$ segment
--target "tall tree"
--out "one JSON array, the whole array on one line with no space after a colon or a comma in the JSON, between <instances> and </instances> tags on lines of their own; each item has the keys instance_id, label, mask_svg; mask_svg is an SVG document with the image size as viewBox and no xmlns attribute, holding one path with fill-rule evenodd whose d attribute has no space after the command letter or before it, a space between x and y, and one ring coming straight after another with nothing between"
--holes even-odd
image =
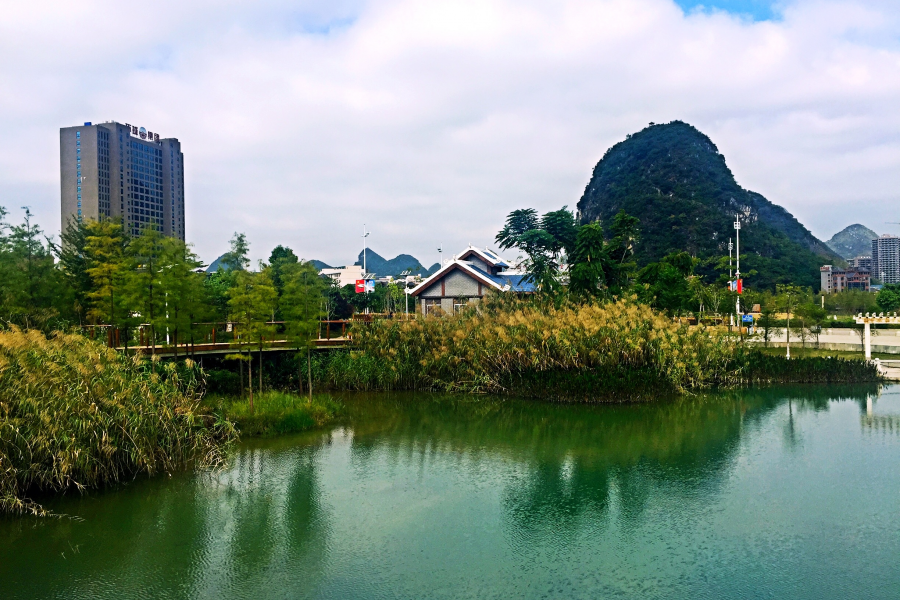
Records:
<instances>
[{"instance_id":1,"label":"tall tree","mask_svg":"<svg viewBox=\"0 0 900 600\"><path fill-rule=\"evenodd\" d=\"M574 248L570 255L570 292L576 297L598 297L607 286L606 277L608 255L604 238L604 233L599 223L591 223L578 228Z\"/></svg>"},{"instance_id":2,"label":"tall tree","mask_svg":"<svg viewBox=\"0 0 900 600\"><path fill-rule=\"evenodd\" d=\"M631 279L636 271L637 264L634 258L636 246L640 238L640 233L638 228L639 220L621 210L614 216L611 228L611 238L607 246L608 259L605 264L607 282L613 294L618 294L630 285Z\"/></svg>"},{"instance_id":3,"label":"tall tree","mask_svg":"<svg viewBox=\"0 0 900 600\"><path fill-rule=\"evenodd\" d=\"M126 240L120 223L112 220L87 221L85 249L88 260L87 273L91 280L92 288L87 295L90 305L87 315L95 323L103 323L115 326L125 314L121 308L124 303L123 294L127 270L125 249Z\"/></svg>"},{"instance_id":4,"label":"tall tree","mask_svg":"<svg viewBox=\"0 0 900 600\"><path fill-rule=\"evenodd\" d=\"M179 239L168 237L162 239L160 245L160 288L164 301L164 320L167 333L171 335L177 357L179 341L192 340L192 325L194 318L201 314L203 297L203 275L196 271L201 268L202 263L190 247Z\"/></svg>"},{"instance_id":5,"label":"tall tree","mask_svg":"<svg viewBox=\"0 0 900 600\"><path fill-rule=\"evenodd\" d=\"M149 326L149 344L154 355L160 327L165 328L165 293L162 288L162 269L165 264L163 257L163 236L154 225L148 225L142 230L140 235L130 240L127 247L130 261L127 282L127 296L129 306L132 312L137 314L142 324Z\"/></svg>"},{"instance_id":6,"label":"tall tree","mask_svg":"<svg viewBox=\"0 0 900 600\"><path fill-rule=\"evenodd\" d=\"M284 289L283 274L285 268L298 263L299 259L290 248L279 245L272 250L269 259L269 265L273 283L280 299ZM283 320L280 305L276 309L275 320Z\"/></svg>"},{"instance_id":7,"label":"tall tree","mask_svg":"<svg viewBox=\"0 0 900 600\"><path fill-rule=\"evenodd\" d=\"M221 263L226 271L239 271L249 269L250 261L248 257L249 249L249 244L244 233L235 232L230 242L230 249L223 257Z\"/></svg>"},{"instance_id":8,"label":"tall tree","mask_svg":"<svg viewBox=\"0 0 900 600\"><path fill-rule=\"evenodd\" d=\"M565 261L565 251L571 249L575 241L574 217L565 207L559 211L548 213L539 219L534 209L520 209L510 213L503 228L497 235L495 239L502 249L517 248L526 254L523 265L527 273L527 277L541 292L555 292L559 286L560 265Z\"/></svg>"},{"instance_id":9,"label":"tall tree","mask_svg":"<svg viewBox=\"0 0 900 600\"><path fill-rule=\"evenodd\" d=\"M277 299L277 293L272 282L270 273L266 270L254 273L242 270L236 273L235 284L229 291L229 308L231 312L232 320L240 326L240 347L242 353L244 343L257 341L261 360L263 338L267 335L271 335L271 328L267 323L276 305ZM253 409L253 391L252 362L250 362L250 394L251 412Z\"/></svg>"},{"instance_id":10,"label":"tall tree","mask_svg":"<svg viewBox=\"0 0 900 600\"><path fill-rule=\"evenodd\" d=\"M87 251L87 242L88 230L84 221L70 218L61 234L61 243L53 247L58 259L58 266L72 300L72 309L80 325L84 322L89 303L88 298L92 284L90 275L88 274L89 258Z\"/></svg>"},{"instance_id":11,"label":"tall tree","mask_svg":"<svg viewBox=\"0 0 900 600\"><path fill-rule=\"evenodd\" d=\"M287 264L283 270L284 289L280 301L281 310L286 322L286 332L298 349L306 347L307 377L310 398L312 393L311 359L310 354L312 345L318 336L320 320L324 315L325 298L329 288L329 282L319 275L317 269L309 262ZM298 379L302 394L302 377L300 373L302 363L298 359Z\"/></svg>"},{"instance_id":12,"label":"tall tree","mask_svg":"<svg viewBox=\"0 0 900 600\"><path fill-rule=\"evenodd\" d=\"M5 210L0 209L0 308L6 319L26 327L45 326L65 308L59 274L55 266L50 242L46 243L41 228L32 222L32 214L26 206L24 220L20 225L8 225L4 221Z\"/></svg>"}]
</instances>

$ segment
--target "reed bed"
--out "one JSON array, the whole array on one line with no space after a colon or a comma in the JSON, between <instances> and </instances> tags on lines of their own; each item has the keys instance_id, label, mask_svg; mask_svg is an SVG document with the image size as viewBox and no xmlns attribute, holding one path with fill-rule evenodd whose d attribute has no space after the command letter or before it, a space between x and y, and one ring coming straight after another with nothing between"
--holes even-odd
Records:
<instances>
[{"instance_id":1,"label":"reed bed","mask_svg":"<svg viewBox=\"0 0 900 600\"><path fill-rule=\"evenodd\" d=\"M742 379L741 367L735 361L736 340L722 331L681 325L633 299L559 306L536 299L494 299L462 314L420 318L409 321L378 321L354 329L355 352L336 354L319 366L318 377L328 385L350 389L421 389L483 393L513 393L548 398L596 400L639 397L738 384Z\"/></svg>"},{"instance_id":2,"label":"reed bed","mask_svg":"<svg viewBox=\"0 0 900 600\"><path fill-rule=\"evenodd\" d=\"M35 494L94 488L143 474L168 473L191 464L213 468L225 460L226 446L237 436L231 423L215 417L200 407L201 373L191 362L162 364L125 356L78 335L56 333L48 338L39 332L15 329L0 332L0 513L46 515L47 511L30 497Z\"/></svg>"},{"instance_id":3,"label":"reed bed","mask_svg":"<svg viewBox=\"0 0 900 600\"><path fill-rule=\"evenodd\" d=\"M741 354L737 359L743 366L742 371L744 380L749 383L861 383L878 382L883 380L874 363L863 360L838 357L796 357L788 360L783 356L779 356L753 349Z\"/></svg>"}]
</instances>

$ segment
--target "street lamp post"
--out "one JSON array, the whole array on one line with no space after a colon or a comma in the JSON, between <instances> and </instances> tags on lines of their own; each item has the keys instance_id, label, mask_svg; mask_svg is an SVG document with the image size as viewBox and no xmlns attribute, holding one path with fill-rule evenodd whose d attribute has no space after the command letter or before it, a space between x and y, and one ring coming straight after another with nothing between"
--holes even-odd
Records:
<instances>
[{"instance_id":1,"label":"street lamp post","mask_svg":"<svg viewBox=\"0 0 900 600\"><path fill-rule=\"evenodd\" d=\"M364 244L363 261L364 261L363 268L363 275L365 280L365 274L367 269L366 266L366 258L367 242L366 238L371 234L366 230L366 226L364 223L364 231L362 236Z\"/></svg>"},{"instance_id":2,"label":"street lamp post","mask_svg":"<svg viewBox=\"0 0 900 600\"><path fill-rule=\"evenodd\" d=\"M735 248L736 262L736 268L735 275L736 287L739 286L740 278L740 269L739 246L739 235L741 227L740 220L738 215L734 224L734 227L736 231L736 244ZM736 302L736 312L739 318L741 317L740 294L738 294ZM741 322L738 323L739 327L741 327Z\"/></svg>"},{"instance_id":3,"label":"street lamp post","mask_svg":"<svg viewBox=\"0 0 900 600\"><path fill-rule=\"evenodd\" d=\"M365 297L367 298L368 290L366 275L367 271L366 258L367 242L367 238L369 235L371 233L367 231L365 223L364 226L364 231L362 236L364 244L363 259L363 271L362 275L363 279L363 285ZM369 312L368 301L366 301L366 315Z\"/></svg>"},{"instance_id":4,"label":"street lamp post","mask_svg":"<svg viewBox=\"0 0 900 600\"><path fill-rule=\"evenodd\" d=\"M728 246L729 254L729 285L732 280L733 275L732 266L732 254L734 246L731 238L729 238Z\"/></svg>"}]
</instances>

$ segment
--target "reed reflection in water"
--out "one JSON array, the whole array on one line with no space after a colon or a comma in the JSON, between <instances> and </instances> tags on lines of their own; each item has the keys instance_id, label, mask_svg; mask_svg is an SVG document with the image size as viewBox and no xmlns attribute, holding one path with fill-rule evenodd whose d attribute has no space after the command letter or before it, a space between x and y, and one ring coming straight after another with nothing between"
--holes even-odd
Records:
<instances>
[{"instance_id":1,"label":"reed reflection in water","mask_svg":"<svg viewBox=\"0 0 900 600\"><path fill-rule=\"evenodd\" d=\"M399 394L348 395L346 422L328 432L245 442L225 472L143 481L95 496L57 501L54 508L79 515L83 520L0 522L0 596L88 598L453 598L528 597L717 598L727 597L888 598L900 596L900 571L892 565L900 552L900 436L865 425L866 415L900 414L899 388L803 387L740 391L626 406L564 406L493 398Z\"/></svg>"}]
</instances>

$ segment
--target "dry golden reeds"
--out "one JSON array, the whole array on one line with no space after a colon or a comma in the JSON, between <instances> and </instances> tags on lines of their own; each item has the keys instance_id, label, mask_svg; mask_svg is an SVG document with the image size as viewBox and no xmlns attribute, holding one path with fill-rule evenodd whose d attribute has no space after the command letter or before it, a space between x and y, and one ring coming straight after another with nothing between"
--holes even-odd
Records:
<instances>
[{"instance_id":1,"label":"dry golden reeds","mask_svg":"<svg viewBox=\"0 0 900 600\"><path fill-rule=\"evenodd\" d=\"M735 340L722 332L678 324L660 313L631 299L559 306L534 299L494 299L462 314L421 318L410 321L377 321L353 331L360 357L355 360L369 369L377 363L380 388L423 388L477 392L513 392L524 383L531 390L541 387L541 379L564 384L567 375L581 377L579 395L608 383L613 388L633 384L662 386L673 391L696 390L719 384L732 384L740 382L740 368L735 366ZM565 392L555 383L550 393ZM352 359L344 370L352 371ZM589 382L581 376L591 374Z\"/></svg>"},{"instance_id":2,"label":"dry golden reeds","mask_svg":"<svg viewBox=\"0 0 900 600\"><path fill-rule=\"evenodd\" d=\"M168 473L193 461L202 466L216 466L224 460L224 446L236 436L231 424L201 411L197 369L189 363L179 366L132 359L78 335L56 334L48 338L39 332L13 329L0 332L0 512L46 514L44 508L28 498L31 493L93 488L140 474Z\"/></svg>"}]
</instances>

